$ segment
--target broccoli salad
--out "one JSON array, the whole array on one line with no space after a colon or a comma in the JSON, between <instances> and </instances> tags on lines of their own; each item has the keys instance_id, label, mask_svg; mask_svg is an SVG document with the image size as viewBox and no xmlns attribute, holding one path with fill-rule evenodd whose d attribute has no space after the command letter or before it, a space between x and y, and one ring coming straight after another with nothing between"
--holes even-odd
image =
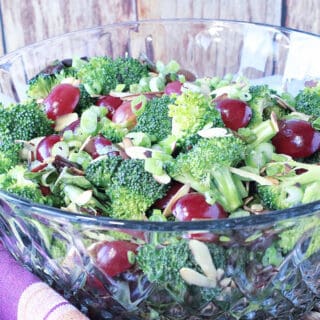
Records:
<instances>
[{"instance_id":1,"label":"broccoli salad","mask_svg":"<svg viewBox=\"0 0 320 320\"><path fill-rule=\"evenodd\" d=\"M49 205L73 212L125 219L149 219L155 210L161 210L168 220L216 219L227 216L257 214L320 200L318 191L320 136L320 85L313 83L302 90L294 97L286 93L279 93L265 85L251 85L247 79L227 75L221 79L217 77L197 78L189 72L182 70L177 62L151 64L131 58L92 57L58 62L42 71L29 81L27 92L29 99L23 102L1 107L0 127L1 189L35 202ZM194 213L188 197L195 197L203 212Z\"/></svg>"},{"instance_id":2,"label":"broccoli salad","mask_svg":"<svg viewBox=\"0 0 320 320\"><path fill-rule=\"evenodd\" d=\"M131 58L112 58L101 56L57 61L29 80L27 91L28 99L16 104L0 105L0 188L32 202L56 207L70 212L121 219L161 221L187 221L219 219L265 214L275 210L284 209L320 200L320 83L310 82L295 95L277 91L266 84L253 85L248 79L227 74L223 78L215 77L196 78L191 72L181 69L176 61L153 63L149 61ZM207 232L200 232L183 239L172 237L161 242L161 235L145 243L139 235L136 243L115 237L112 241L104 242L104 249L117 251L116 259L99 266L113 278L136 265L147 276L149 281L163 285L179 303L183 301L188 286L198 286L200 298L208 301L222 293L217 288L217 283L229 282L227 288L234 291L237 287L223 272L226 257L218 235ZM293 229L283 232L264 253L261 259L264 265L278 266L306 230L319 224L318 219L311 218ZM100 242L89 247L90 254L99 265ZM308 249L310 255L319 249L315 238ZM229 257L236 254L239 259L246 259L245 253L229 250Z\"/></svg>"}]
</instances>

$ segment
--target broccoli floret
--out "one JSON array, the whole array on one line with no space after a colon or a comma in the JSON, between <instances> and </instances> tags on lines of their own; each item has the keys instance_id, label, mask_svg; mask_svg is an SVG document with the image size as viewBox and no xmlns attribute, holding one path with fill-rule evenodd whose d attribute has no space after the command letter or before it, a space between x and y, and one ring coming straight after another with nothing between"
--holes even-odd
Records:
<instances>
[{"instance_id":1,"label":"broccoli floret","mask_svg":"<svg viewBox=\"0 0 320 320\"><path fill-rule=\"evenodd\" d=\"M20 162L20 151L22 147L23 146L19 143L14 142L9 135L5 136L0 135L0 174L5 172Z\"/></svg>"},{"instance_id":2,"label":"broccoli floret","mask_svg":"<svg viewBox=\"0 0 320 320\"><path fill-rule=\"evenodd\" d=\"M242 204L241 193L234 178L230 171L229 167L237 165L245 157L246 147L245 143L239 138L233 135L227 135L222 137L207 138L201 138L198 142L189 152L181 153L175 158L166 164L168 174L174 179L182 183L186 183L190 184L192 188L207 195L211 202L217 201L221 203L227 211L232 212Z\"/></svg>"},{"instance_id":3,"label":"broccoli floret","mask_svg":"<svg viewBox=\"0 0 320 320\"><path fill-rule=\"evenodd\" d=\"M259 196L262 202L267 208L275 210L288 208L303 203L308 203L319 199L317 185L320 174L320 167L317 165L302 163L288 158L286 161L271 162L266 165L267 178L271 178L272 183L269 185L258 185L257 190ZM304 170L304 173L297 174L298 170Z\"/></svg>"},{"instance_id":4,"label":"broccoli floret","mask_svg":"<svg viewBox=\"0 0 320 320\"><path fill-rule=\"evenodd\" d=\"M99 126L100 128L97 132L114 143L118 143L121 142L128 132L128 129L124 126L120 124L114 122L110 120L106 117L104 117L104 118L100 120Z\"/></svg>"},{"instance_id":5,"label":"broccoli floret","mask_svg":"<svg viewBox=\"0 0 320 320\"><path fill-rule=\"evenodd\" d=\"M38 99L45 98L49 94L53 87L59 83L59 81L54 74L48 74L40 73L28 81L27 95L31 98L34 99Z\"/></svg>"},{"instance_id":6,"label":"broccoli floret","mask_svg":"<svg viewBox=\"0 0 320 320\"><path fill-rule=\"evenodd\" d=\"M306 87L299 92L298 94L295 98L296 105L295 106L296 111L306 114L310 116L315 119L320 117L320 85L319 82L316 86L312 87Z\"/></svg>"},{"instance_id":7,"label":"broccoli floret","mask_svg":"<svg viewBox=\"0 0 320 320\"><path fill-rule=\"evenodd\" d=\"M130 87L130 85L134 84L138 84L141 78L148 76L148 69L147 65L143 64L138 60L131 57L124 58L120 57L114 60L114 61L116 72L117 83L125 85L124 91L128 91Z\"/></svg>"},{"instance_id":8,"label":"broccoli floret","mask_svg":"<svg viewBox=\"0 0 320 320\"><path fill-rule=\"evenodd\" d=\"M77 77L80 79L88 93L92 96L99 95L107 95L111 90L115 89L118 84L122 84L125 85L124 90L128 90L130 85L134 83L138 83L140 79L148 74L147 67L141 64L138 60L131 58L118 58L114 60L112 58L99 56L90 58L88 62L82 61L77 70Z\"/></svg>"},{"instance_id":9,"label":"broccoli floret","mask_svg":"<svg viewBox=\"0 0 320 320\"><path fill-rule=\"evenodd\" d=\"M111 183L111 179L115 173L123 159L119 156L111 156L113 157L106 156L102 156L92 161L88 166L85 171L85 176L91 183L97 187L102 188L108 188Z\"/></svg>"},{"instance_id":10,"label":"broccoli floret","mask_svg":"<svg viewBox=\"0 0 320 320\"><path fill-rule=\"evenodd\" d=\"M112 182L110 186L106 191L106 194L110 197L111 203L111 216L116 218L137 219L143 218L147 209L158 199L164 196L168 188L168 186L157 182L149 172L145 171L144 165L144 160L138 159L126 159L121 162L112 178L111 177Z\"/></svg>"},{"instance_id":11,"label":"broccoli floret","mask_svg":"<svg viewBox=\"0 0 320 320\"><path fill-rule=\"evenodd\" d=\"M186 296L185 295L188 290L193 290L198 293L198 303L204 303L210 301L218 296L221 291L221 288L207 288L190 285L184 281L180 274L180 270L183 268L189 268L203 274L203 272L195 260L190 250L188 240L167 239L167 241L163 244L153 242L140 246L137 253L136 258L137 265L147 277L149 281L166 290L172 297L172 298L181 303L185 300ZM220 246L211 243L207 245L214 264L216 268L224 268L226 261L226 251Z\"/></svg>"},{"instance_id":12,"label":"broccoli floret","mask_svg":"<svg viewBox=\"0 0 320 320\"><path fill-rule=\"evenodd\" d=\"M198 142L198 141L202 139L202 137L197 133L190 135L178 140L177 143L177 147L180 153L181 152L187 152L193 148Z\"/></svg>"},{"instance_id":13,"label":"broccoli floret","mask_svg":"<svg viewBox=\"0 0 320 320\"><path fill-rule=\"evenodd\" d=\"M8 172L0 176L0 188L5 191L16 195L28 200L32 202L44 204L46 201L45 197L42 194L38 184L31 180L24 177L27 172L27 168L21 165L17 165L9 170Z\"/></svg>"},{"instance_id":14,"label":"broccoli floret","mask_svg":"<svg viewBox=\"0 0 320 320\"><path fill-rule=\"evenodd\" d=\"M87 62L82 61L77 72L78 77L88 93L92 96L99 95L107 95L110 91L116 87L117 83L116 73L116 69L112 59L111 58L99 56L90 58Z\"/></svg>"},{"instance_id":15,"label":"broccoli floret","mask_svg":"<svg viewBox=\"0 0 320 320\"><path fill-rule=\"evenodd\" d=\"M179 301L182 302L188 287L185 281L180 277L180 269L184 267L192 267L191 256L187 241L181 240L182 241L165 246L152 244L153 243L140 246L136 258L137 263L139 267L147 277L149 281L156 283L160 286L164 287L171 295Z\"/></svg>"},{"instance_id":16,"label":"broccoli floret","mask_svg":"<svg viewBox=\"0 0 320 320\"><path fill-rule=\"evenodd\" d=\"M152 142L158 142L164 139L171 134L172 128L172 119L168 115L168 105L173 103L174 99L166 95L161 96L163 97L158 98L156 97L146 103L142 113L137 118L137 125L133 128L132 132L142 132L147 134L151 138Z\"/></svg>"},{"instance_id":17,"label":"broccoli floret","mask_svg":"<svg viewBox=\"0 0 320 320\"><path fill-rule=\"evenodd\" d=\"M183 92L180 96L179 95L176 99L174 103L169 105L169 117L172 117L172 134L180 138L197 133L198 131L202 129L205 125L210 124L214 127L224 127L221 117L220 112L215 108L211 102L211 97L202 94L197 92L187 91Z\"/></svg>"},{"instance_id":18,"label":"broccoli floret","mask_svg":"<svg viewBox=\"0 0 320 320\"><path fill-rule=\"evenodd\" d=\"M258 125L267 118L267 116L271 114L271 112L275 107L279 107L276 102L272 96L274 92L266 85L258 85L249 87L249 92L252 98L247 102L252 110L252 117L249 123L248 127L253 128Z\"/></svg>"},{"instance_id":19,"label":"broccoli floret","mask_svg":"<svg viewBox=\"0 0 320 320\"><path fill-rule=\"evenodd\" d=\"M13 105L8 108L4 110L5 116L5 123L1 120L0 127L0 136L7 135L13 140L21 140L28 141L34 138L48 135L53 132L52 121L48 118L44 112L36 102L32 100L24 103Z\"/></svg>"},{"instance_id":20,"label":"broccoli floret","mask_svg":"<svg viewBox=\"0 0 320 320\"><path fill-rule=\"evenodd\" d=\"M286 185L261 185L257 187L258 194L264 206L272 210L279 210L289 208L298 205L301 201L303 196L303 192L301 188L297 186L284 186Z\"/></svg>"},{"instance_id":21,"label":"broccoli floret","mask_svg":"<svg viewBox=\"0 0 320 320\"><path fill-rule=\"evenodd\" d=\"M27 141L37 137L46 135L52 133L52 122L46 116L38 104L34 101L31 101L21 104L12 105L6 108L0 105L0 157L1 159L0 172L4 172L20 162L19 153L22 147L21 143L16 142L16 140L23 140Z\"/></svg>"},{"instance_id":22,"label":"broccoli floret","mask_svg":"<svg viewBox=\"0 0 320 320\"><path fill-rule=\"evenodd\" d=\"M90 96L90 95L85 88L86 87L82 84L79 85L80 94L80 98L75 110L79 115L81 115L83 111L87 109L91 106L95 104L96 100L96 98Z\"/></svg>"}]
</instances>

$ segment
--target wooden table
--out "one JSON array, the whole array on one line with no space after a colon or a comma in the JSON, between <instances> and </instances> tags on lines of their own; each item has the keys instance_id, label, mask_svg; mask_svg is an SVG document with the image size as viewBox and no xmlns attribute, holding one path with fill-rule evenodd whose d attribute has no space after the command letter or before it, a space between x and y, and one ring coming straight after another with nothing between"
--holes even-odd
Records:
<instances>
[{"instance_id":1,"label":"wooden table","mask_svg":"<svg viewBox=\"0 0 320 320\"><path fill-rule=\"evenodd\" d=\"M315 33L320 33L320 0L67 0L0 0L1 31L0 48L0 55L31 43L50 37L79 29L122 21L165 18L188 18L192 17L201 18L218 18L257 22L284 26L303 30Z\"/></svg>"}]
</instances>

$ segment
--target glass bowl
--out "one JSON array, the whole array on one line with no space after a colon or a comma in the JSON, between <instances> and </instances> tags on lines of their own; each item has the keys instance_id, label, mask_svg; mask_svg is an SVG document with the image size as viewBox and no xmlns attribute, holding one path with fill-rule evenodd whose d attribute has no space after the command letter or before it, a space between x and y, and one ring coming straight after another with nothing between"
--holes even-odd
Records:
<instances>
[{"instance_id":1,"label":"glass bowl","mask_svg":"<svg viewBox=\"0 0 320 320\"><path fill-rule=\"evenodd\" d=\"M316 249L320 239L319 226L320 202L262 215L207 221L181 222L127 221L75 214L41 205L37 205L0 191L0 238L14 257L56 289L93 319L299 319L316 307L320 299L320 252ZM25 47L0 58L0 97L3 102L24 100L27 81L54 60L83 56L106 55L113 57L129 55L135 57L143 55L153 61L177 60L183 69L190 70L198 76L222 76L229 73L247 77L256 83L269 83L271 87L297 92L306 81L320 76L320 38L314 35L272 26L229 21L184 19L178 20L144 21L113 24L71 33ZM160 249L176 248L172 239L180 239L187 244L184 253L177 250L174 261L180 266L175 271L180 282L178 287L176 278L170 279L169 268L176 268L164 250L162 256L163 262L156 266L159 277L150 277L135 266L112 278L98 266L92 257L92 251L106 241L120 239L143 246L148 242L157 241ZM187 240L190 233L214 234L216 240L214 244ZM275 249L274 242L285 238L292 240L279 258L273 254ZM186 282L180 276L181 267L189 268ZM189 262L183 265L186 254L194 258L191 268Z\"/></svg>"}]
</instances>

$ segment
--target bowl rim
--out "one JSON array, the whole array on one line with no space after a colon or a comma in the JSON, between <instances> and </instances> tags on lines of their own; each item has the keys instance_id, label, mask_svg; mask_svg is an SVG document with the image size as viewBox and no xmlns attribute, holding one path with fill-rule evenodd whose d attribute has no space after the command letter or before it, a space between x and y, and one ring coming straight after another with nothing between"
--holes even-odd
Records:
<instances>
[{"instance_id":1,"label":"bowl rim","mask_svg":"<svg viewBox=\"0 0 320 320\"><path fill-rule=\"evenodd\" d=\"M263 28L267 28L274 29L285 32L302 34L316 38L320 38L320 34L313 32L301 30L294 28L260 22L239 20L235 19L209 18L167 18L163 19L150 19L132 20L116 22L101 25L92 27L87 27L57 35L28 44L28 45L17 48L0 56L0 60L9 59L17 55L21 51L42 45L47 42L54 41L77 34L108 28L116 28L124 26L129 27L136 26L140 24L147 24L180 23L219 23L247 25L252 25Z\"/></svg>"},{"instance_id":2,"label":"bowl rim","mask_svg":"<svg viewBox=\"0 0 320 320\"><path fill-rule=\"evenodd\" d=\"M234 230L273 224L288 219L311 215L320 210L320 200L315 202L310 203L282 210L276 210L268 213L235 218L231 218L211 220L185 221L187 222L176 221L172 222L116 219L104 216L94 216L71 212L41 204L36 204L13 194L0 190L0 202L4 200L25 209L28 212L45 217L49 217L67 219L69 222L80 223L102 227L108 227L118 229L129 229L133 230L178 232L182 231L203 230L214 230L219 231ZM127 27L129 28L143 24L188 23L201 23L208 24L210 23L252 25L256 26L262 29L266 28L289 33L297 33L313 37L320 39L320 35L311 32L269 24L257 22L250 22L237 20L202 18L172 18L170 19L159 19L133 20L122 22L117 22L78 30L69 32L42 40L14 50L0 57L0 65L4 62L13 58L21 53L25 50L29 50L35 47L45 45L47 42L56 41L76 35L97 30L112 28Z\"/></svg>"},{"instance_id":3,"label":"bowl rim","mask_svg":"<svg viewBox=\"0 0 320 320\"><path fill-rule=\"evenodd\" d=\"M277 210L262 214L231 218L213 220L181 221L161 221L139 220L131 220L111 218L106 216L94 216L71 212L46 205L33 203L25 199L10 193L0 190L0 210L3 211L3 199L12 205L20 207L32 216L40 216L44 218L50 217L65 220L74 223L84 223L91 226L94 225L98 227L107 227L117 229L123 229L147 231L161 231L170 232L193 231L225 231L245 229L248 228L268 226L290 219L311 216L320 212L320 200L311 203L300 205L286 209L281 210Z\"/></svg>"}]
</instances>

